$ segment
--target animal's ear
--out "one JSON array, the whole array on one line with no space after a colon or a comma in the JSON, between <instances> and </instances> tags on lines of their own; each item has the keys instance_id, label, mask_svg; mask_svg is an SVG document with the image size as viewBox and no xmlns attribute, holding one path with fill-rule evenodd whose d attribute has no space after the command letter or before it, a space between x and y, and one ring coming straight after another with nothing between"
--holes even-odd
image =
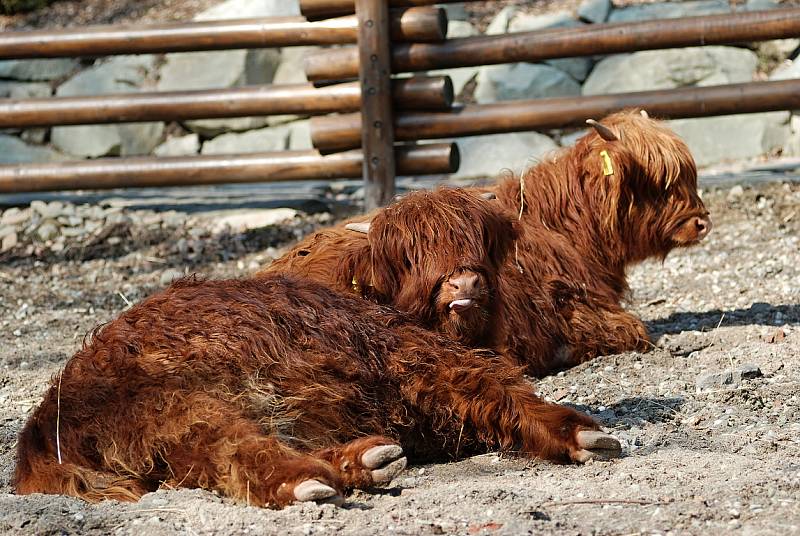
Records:
<instances>
[{"instance_id":1,"label":"animal's ear","mask_svg":"<svg viewBox=\"0 0 800 536\"><path fill-rule=\"evenodd\" d=\"M592 119L587 119L586 123L594 128L600 137L606 141L611 142L618 141L619 139L617 135L608 127L599 122Z\"/></svg>"},{"instance_id":2,"label":"animal's ear","mask_svg":"<svg viewBox=\"0 0 800 536\"><path fill-rule=\"evenodd\" d=\"M641 109L639 113L644 118L649 119L650 116L649 115L647 111L643 109Z\"/></svg>"}]
</instances>

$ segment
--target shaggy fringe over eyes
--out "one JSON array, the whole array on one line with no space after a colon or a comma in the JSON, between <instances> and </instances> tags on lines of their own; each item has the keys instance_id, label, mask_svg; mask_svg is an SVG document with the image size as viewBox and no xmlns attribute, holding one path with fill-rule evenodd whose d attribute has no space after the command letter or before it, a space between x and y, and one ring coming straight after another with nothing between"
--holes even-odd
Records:
<instances>
[{"instance_id":1,"label":"shaggy fringe over eyes","mask_svg":"<svg viewBox=\"0 0 800 536\"><path fill-rule=\"evenodd\" d=\"M503 210L500 205L464 190L441 188L432 191L419 191L410 194L376 214L372 220L369 236L370 284L376 293L402 310L426 317L432 314L432 301L436 288L445 278L460 269L470 269L484 274L491 284L513 245L517 235L513 216Z\"/></svg>"}]
</instances>

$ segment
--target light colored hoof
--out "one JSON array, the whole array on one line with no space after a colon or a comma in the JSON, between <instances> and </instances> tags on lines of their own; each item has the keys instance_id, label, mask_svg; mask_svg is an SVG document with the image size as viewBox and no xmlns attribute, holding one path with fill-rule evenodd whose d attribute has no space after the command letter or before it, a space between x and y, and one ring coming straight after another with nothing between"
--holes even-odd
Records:
<instances>
[{"instance_id":1,"label":"light colored hoof","mask_svg":"<svg viewBox=\"0 0 800 536\"><path fill-rule=\"evenodd\" d=\"M364 466L372 470L371 475L375 485L387 485L398 475L404 470L407 464L407 460L403 455L403 451L401 447L397 445L382 445L367 450L362 456L361 460Z\"/></svg>"},{"instance_id":2,"label":"light colored hoof","mask_svg":"<svg viewBox=\"0 0 800 536\"><path fill-rule=\"evenodd\" d=\"M576 462L584 463L592 459L605 460L615 458L621 456L621 445L617 439L611 435L600 431L593 431L586 430L578 432L576 437L579 445L582 449L573 457Z\"/></svg>"},{"instance_id":3,"label":"light colored hoof","mask_svg":"<svg viewBox=\"0 0 800 536\"><path fill-rule=\"evenodd\" d=\"M298 484L294 489L294 495L297 501L304 502L323 502L337 504L343 503L343 498L339 496L336 490L331 487L313 479L309 479Z\"/></svg>"}]
</instances>

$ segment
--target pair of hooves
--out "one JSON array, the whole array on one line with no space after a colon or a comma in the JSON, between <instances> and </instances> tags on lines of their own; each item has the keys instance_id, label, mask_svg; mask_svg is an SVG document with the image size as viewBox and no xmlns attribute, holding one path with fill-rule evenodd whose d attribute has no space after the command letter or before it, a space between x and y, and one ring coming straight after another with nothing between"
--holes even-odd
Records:
<instances>
[{"instance_id":1,"label":"pair of hooves","mask_svg":"<svg viewBox=\"0 0 800 536\"><path fill-rule=\"evenodd\" d=\"M402 449L399 445L381 445L368 449L361 457L362 465L370 470L374 486L386 486L405 469L407 462ZM295 486L294 495L298 502L309 502L330 503L338 505L344 503L344 498L332 487L313 479L308 479Z\"/></svg>"},{"instance_id":2,"label":"pair of hooves","mask_svg":"<svg viewBox=\"0 0 800 536\"><path fill-rule=\"evenodd\" d=\"M620 442L613 436L604 432L595 430L582 430L577 433L576 437L579 449L572 456L573 461L580 463L585 463L591 460L606 460L619 457L622 450Z\"/></svg>"}]
</instances>

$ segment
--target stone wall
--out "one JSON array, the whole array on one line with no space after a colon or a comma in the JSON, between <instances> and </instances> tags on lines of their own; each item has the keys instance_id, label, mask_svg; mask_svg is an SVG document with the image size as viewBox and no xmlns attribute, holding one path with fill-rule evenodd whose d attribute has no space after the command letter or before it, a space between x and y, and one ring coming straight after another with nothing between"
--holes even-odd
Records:
<instances>
[{"instance_id":1,"label":"stone wall","mask_svg":"<svg viewBox=\"0 0 800 536\"><path fill-rule=\"evenodd\" d=\"M558 59L536 64L524 63L438 71L451 75L461 99L484 103L515 99L583 95L709 85L800 77L799 39L786 39L740 47L717 46L640 52L606 57ZM301 60L310 48L288 48L280 50L247 50L116 57L87 62L69 59L0 62L0 98L19 98L105 94L138 91L225 88L254 84L305 82ZM77 126L7 131L0 133L0 163L40 162L108 156L217 154L311 148L307 118L293 116L184 121L179 124L148 123ZM672 126L687 140L701 166L773 155L800 156L800 115L788 111L672 121ZM585 0L576 11L532 15L517 7L506 7L499 12L484 31L491 34L600 23L653 19L730 12L728 0L698 0L614 8L609 0ZM519 169L562 144L568 144L580 133L567 131L480 136L460 140L464 160L458 178L494 175L504 168ZM296 0L229 0L197 16L204 20L258 16L298 15ZM448 5L451 38L478 34L479 30L470 23L463 6ZM764 9L777 6L773 0L750 0L738 9Z\"/></svg>"}]
</instances>

